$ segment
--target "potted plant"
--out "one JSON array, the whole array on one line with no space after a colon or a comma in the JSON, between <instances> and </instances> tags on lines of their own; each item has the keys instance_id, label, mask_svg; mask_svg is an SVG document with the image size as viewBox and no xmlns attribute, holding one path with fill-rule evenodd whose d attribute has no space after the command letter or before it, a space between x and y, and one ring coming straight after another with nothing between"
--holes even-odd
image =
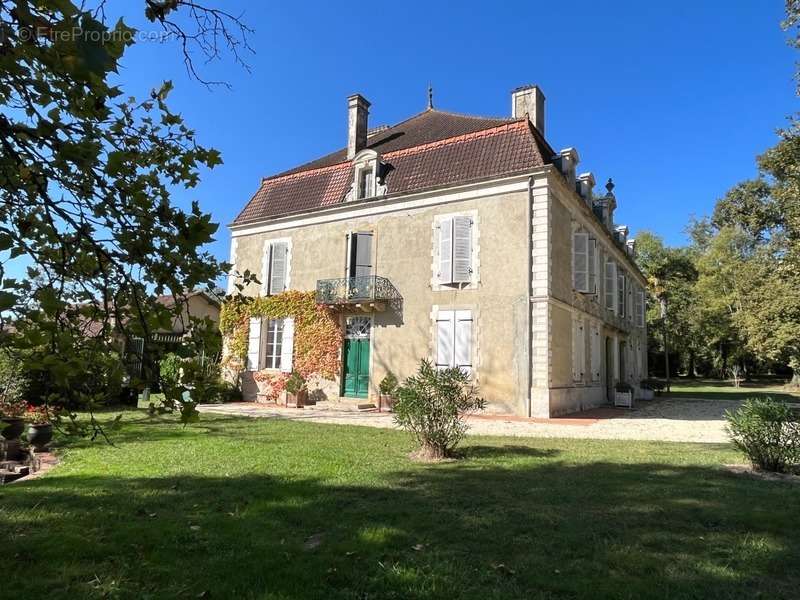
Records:
<instances>
[{"instance_id":1,"label":"potted plant","mask_svg":"<svg viewBox=\"0 0 800 600\"><path fill-rule=\"evenodd\" d=\"M25 417L29 424L26 434L27 439L29 443L37 452L41 452L45 450L47 445L52 440L53 434L51 418L50 413L46 406L37 406L29 405L25 414Z\"/></svg>"},{"instance_id":2,"label":"potted plant","mask_svg":"<svg viewBox=\"0 0 800 600\"><path fill-rule=\"evenodd\" d=\"M393 409L395 398L396 389L398 385L398 381L395 375L390 371L381 381L379 385L379 390L380 394L379 399L379 411L381 411L384 404L391 413Z\"/></svg>"},{"instance_id":3,"label":"potted plant","mask_svg":"<svg viewBox=\"0 0 800 600\"><path fill-rule=\"evenodd\" d=\"M5 439L10 441L18 439L24 430L24 415L26 406L25 402L19 400L3 399L0 402L0 421L4 424L0 429L0 434Z\"/></svg>"},{"instance_id":4,"label":"potted plant","mask_svg":"<svg viewBox=\"0 0 800 600\"><path fill-rule=\"evenodd\" d=\"M614 405L620 407L632 408L633 396L633 388L627 383L621 382L616 384L615 389L615 398Z\"/></svg>"},{"instance_id":5,"label":"potted plant","mask_svg":"<svg viewBox=\"0 0 800 600\"><path fill-rule=\"evenodd\" d=\"M295 371L290 376L286 382L285 389L292 399L287 401L287 405L292 405L299 408L305 406L307 398L307 384L305 379L300 373Z\"/></svg>"}]
</instances>

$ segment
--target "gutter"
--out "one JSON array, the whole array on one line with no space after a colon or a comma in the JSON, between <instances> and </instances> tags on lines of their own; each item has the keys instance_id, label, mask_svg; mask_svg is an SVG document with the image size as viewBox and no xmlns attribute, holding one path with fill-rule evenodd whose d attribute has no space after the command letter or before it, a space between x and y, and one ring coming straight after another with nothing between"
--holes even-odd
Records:
<instances>
[{"instance_id":1,"label":"gutter","mask_svg":"<svg viewBox=\"0 0 800 600\"><path fill-rule=\"evenodd\" d=\"M528 419L532 417L532 382L533 362L532 341L533 343L532 320L532 283L533 279L532 268L533 264L532 255L532 210L534 177L531 175L528 180L528 197L526 205L527 231L527 277L528 281L526 294L527 298L526 304L526 312L527 340L526 349L527 357L526 390L526 411Z\"/></svg>"}]
</instances>

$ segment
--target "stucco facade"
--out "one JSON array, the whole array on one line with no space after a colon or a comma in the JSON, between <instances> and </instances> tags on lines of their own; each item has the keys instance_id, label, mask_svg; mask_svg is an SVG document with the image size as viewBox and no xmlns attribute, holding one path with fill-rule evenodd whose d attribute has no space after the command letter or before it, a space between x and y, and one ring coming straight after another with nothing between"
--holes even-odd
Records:
<instances>
[{"instance_id":1,"label":"stucco facade","mask_svg":"<svg viewBox=\"0 0 800 600\"><path fill-rule=\"evenodd\" d=\"M613 221L595 210L591 188L582 192L574 174L574 163L536 165L509 176L488 177L462 185L447 185L416 192L392 193L392 178L359 179L358 163L354 180L343 201L265 218L252 218L232 225L231 261L236 271L260 273L261 284L252 284L243 291L247 295L270 293L264 283L273 273L270 248L280 247L286 254L279 267L286 289L315 290L321 280L349 277L349 235L370 234L369 257L360 256L362 272L389 280L403 300L398 306L341 305L338 310L343 326L350 316L370 318L367 400L376 401L379 383L390 370L401 380L414 372L422 358L465 364L487 402L489 412L546 418L606 403L613 394L613 386L622 380L636 387L646 373L646 330L634 307L645 284L632 259L632 249L612 231ZM606 304L605 279L596 270L609 259L625 276L624 318ZM597 247L592 291L576 291L574 240ZM470 230L461 237L462 262L469 261L468 275L454 283L441 277L443 253L453 251L454 260L459 259L456 229L445 229L460 217ZM314 381L315 397L336 400L345 395L344 374L334 381ZM241 376L245 399L257 399L251 370ZM377 153L353 152L354 160L382 160ZM353 193L366 183L375 186L370 194Z\"/></svg>"}]
</instances>

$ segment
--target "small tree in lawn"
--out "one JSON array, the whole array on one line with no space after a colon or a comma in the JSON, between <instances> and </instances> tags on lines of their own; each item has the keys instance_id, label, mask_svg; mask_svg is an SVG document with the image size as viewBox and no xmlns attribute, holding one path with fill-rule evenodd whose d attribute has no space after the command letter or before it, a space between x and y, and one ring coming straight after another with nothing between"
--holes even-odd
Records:
<instances>
[{"instance_id":1,"label":"small tree in lawn","mask_svg":"<svg viewBox=\"0 0 800 600\"><path fill-rule=\"evenodd\" d=\"M470 384L469 375L459 368L436 369L430 361L422 359L417 373L407 379L396 390L397 401L394 407L396 423L413 435L420 445L417 456L424 459L437 460L449 456L467 432L466 415L485 409L485 400L478 396L476 387Z\"/></svg>"}]
</instances>

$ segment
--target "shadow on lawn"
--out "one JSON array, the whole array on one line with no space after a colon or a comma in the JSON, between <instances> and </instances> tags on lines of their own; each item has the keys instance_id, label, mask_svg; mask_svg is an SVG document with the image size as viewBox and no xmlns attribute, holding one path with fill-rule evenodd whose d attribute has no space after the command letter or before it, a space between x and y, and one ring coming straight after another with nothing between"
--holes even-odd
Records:
<instances>
[{"instance_id":1,"label":"shadow on lawn","mask_svg":"<svg viewBox=\"0 0 800 600\"><path fill-rule=\"evenodd\" d=\"M311 479L284 479L267 476L144 478L62 476L54 474L1 495L0 528L7 540L0 551L5 589L52 598L98 596L136 598L520 598L603 597L714 598L793 597L800 582L796 567L800 552L796 521L800 504L789 486L740 479L710 468L656 464L568 463L554 461L555 451L542 453L531 448L474 446L467 449L468 461L420 467L391 473L385 482L347 486Z\"/></svg>"}]
</instances>

